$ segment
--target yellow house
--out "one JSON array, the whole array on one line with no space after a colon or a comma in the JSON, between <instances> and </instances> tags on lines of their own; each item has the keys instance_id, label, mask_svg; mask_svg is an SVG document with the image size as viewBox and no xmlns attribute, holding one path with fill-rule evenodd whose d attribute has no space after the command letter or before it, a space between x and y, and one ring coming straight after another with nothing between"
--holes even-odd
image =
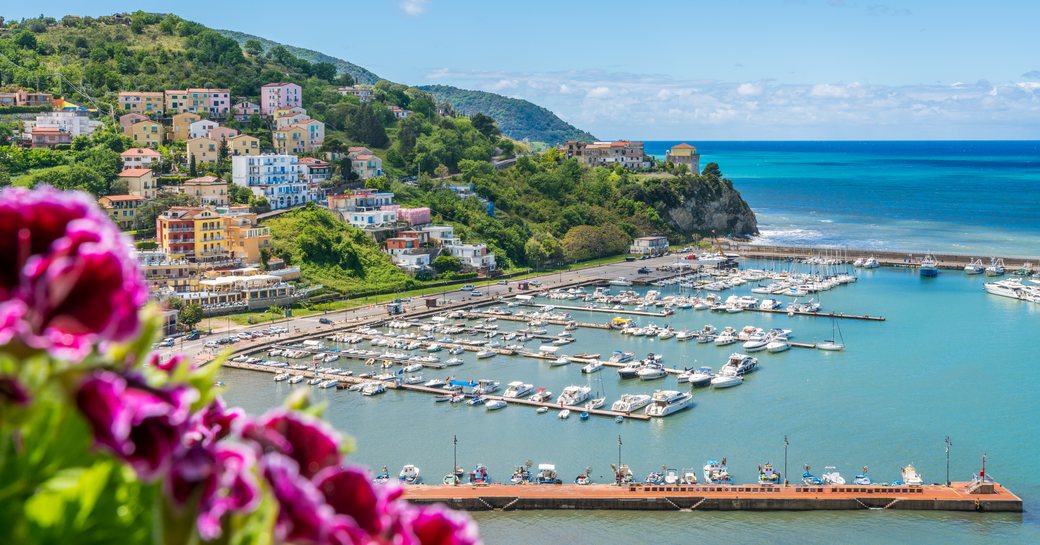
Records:
<instances>
[{"instance_id":1,"label":"yellow house","mask_svg":"<svg viewBox=\"0 0 1040 545\"><path fill-rule=\"evenodd\" d=\"M127 168L118 174L119 178L126 181L128 185L128 194L142 197L145 199L153 199L157 196L158 190L158 185L154 178L153 170L146 168Z\"/></svg>"},{"instance_id":2,"label":"yellow house","mask_svg":"<svg viewBox=\"0 0 1040 545\"><path fill-rule=\"evenodd\" d=\"M130 135L137 146L158 147L162 142L163 128L156 122L148 120L146 121L140 121L130 126Z\"/></svg>"},{"instance_id":3,"label":"yellow house","mask_svg":"<svg viewBox=\"0 0 1040 545\"><path fill-rule=\"evenodd\" d=\"M156 221L156 240L160 248L169 256L182 256L193 262L226 259L228 255L225 245L226 235L223 221L213 208L205 207L183 207L175 206L160 215Z\"/></svg>"},{"instance_id":4,"label":"yellow house","mask_svg":"<svg viewBox=\"0 0 1040 545\"><path fill-rule=\"evenodd\" d=\"M271 238L270 228L266 226L258 226L256 214L247 212L232 212L222 216L227 237L226 246L232 258L239 258L245 263L259 263L261 250L271 248L270 238Z\"/></svg>"},{"instance_id":5,"label":"yellow house","mask_svg":"<svg viewBox=\"0 0 1040 545\"><path fill-rule=\"evenodd\" d=\"M172 116L172 129L171 138L175 141L185 141L189 139L190 133L190 125L195 122L201 119L199 115L189 112L183 112Z\"/></svg>"},{"instance_id":6,"label":"yellow house","mask_svg":"<svg viewBox=\"0 0 1040 545\"><path fill-rule=\"evenodd\" d=\"M212 176L203 176L188 180L174 189L179 193L190 195L197 197L202 205L219 206L226 206L228 203L228 184L219 178Z\"/></svg>"},{"instance_id":7,"label":"yellow house","mask_svg":"<svg viewBox=\"0 0 1040 545\"><path fill-rule=\"evenodd\" d=\"M273 131L272 137L274 148L278 154L297 154L309 152L314 149L308 137L308 131L302 127L295 125L286 128Z\"/></svg>"},{"instance_id":8,"label":"yellow house","mask_svg":"<svg viewBox=\"0 0 1040 545\"><path fill-rule=\"evenodd\" d=\"M125 230L133 229L136 215L136 210L144 201L144 197L135 195L111 195L99 198L98 203L119 227L120 229Z\"/></svg>"},{"instance_id":9,"label":"yellow house","mask_svg":"<svg viewBox=\"0 0 1040 545\"><path fill-rule=\"evenodd\" d=\"M219 158L219 154L220 142L209 138L197 138L188 140L186 150L189 164L193 156L197 164L208 162L216 162Z\"/></svg>"},{"instance_id":10,"label":"yellow house","mask_svg":"<svg viewBox=\"0 0 1040 545\"><path fill-rule=\"evenodd\" d=\"M260 142L258 138L244 134L240 134L227 140L230 156L254 156L260 154Z\"/></svg>"}]
</instances>

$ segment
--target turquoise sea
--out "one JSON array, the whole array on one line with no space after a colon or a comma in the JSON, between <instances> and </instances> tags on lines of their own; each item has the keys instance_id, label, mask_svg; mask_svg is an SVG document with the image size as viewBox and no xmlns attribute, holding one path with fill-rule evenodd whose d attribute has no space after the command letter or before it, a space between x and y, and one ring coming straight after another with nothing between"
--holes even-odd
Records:
<instances>
[{"instance_id":1,"label":"turquoise sea","mask_svg":"<svg viewBox=\"0 0 1040 545\"><path fill-rule=\"evenodd\" d=\"M905 250L1029 257L1040 256L1040 141L901 141L709 142L687 141L701 152L701 165L716 161L758 216L761 235L759 242L776 244ZM680 142L646 141L646 152L663 159L667 149Z\"/></svg>"},{"instance_id":2,"label":"turquoise sea","mask_svg":"<svg viewBox=\"0 0 1040 545\"><path fill-rule=\"evenodd\" d=\"M458 436L458 462L469 470L477 463L488 464L495 479L506 479L513 466L524 462L555 463L566 481L590 466L598 482L608 482L622 436L622 458L641 477L660 467L701 468L707 459L726 457L737 481L752 482L758 464L771 462L783 470L785 434L790 440L788 473L799 476L805 463L817 472L833 464L849 479L866 464L875 481L897 480L901 464L914 463L927 482L945 482L944 436L952 437L951 479L968 480L987 453L987 472L1026 500L1025 514L926 513L890 511L779 513L524 512L475 514L487 544L711 543L850 544L901 543L1040 543L1040 430L1036 390L1040 380L1036 344L1040 306L987 295L980 286L987 279L946 271L927 281L907 270L884 268L859 272L859 282L822 293L824 310L886 316L886 322L839 321L847 349L839 354L796 348L782 354L759 354L759 370L738 387L724 391L695 390L693 408L659 421L617 423L604 418L562 420L514 405L490 414L482 408L435 403L426 395L396 391L370 398L353 393L314 389L314 399L327 402L326 419L358 441L352 460L376 469L386 464L394 473L406 462L420 465L428 481L438 482L453 464L452 437ZM465 379L523 380L559 393L566 384L587 384L604 389L611 402L623 393L675 386L674 377L652 382L622 381L609 368L588 379L576 365L552 368L538 360L504 356L478 361L466 353L464 366L422 373L429 378L452 374ZM660 352L669 366L720 365L735 348L636 338L602 330L580 329L564 352ZM642 318L638 321L698 330L703 324L792 328L797 341L811 342L832 337L831 320L756 313L723 314L686 310L668 318ZM226 369L221 372L229 402L257 414L281 402L293 389L312 387L273 382L268 374ZM605 321L611 315L573 311L578 321ZM788 263L751 261L744 267L787 268ZM499 328L510 331L524 326L500 320ZM340 360L337 365L360 371L365 366ZM749 285L722 294L751 294Z\"/></svg>"}]
</instances>

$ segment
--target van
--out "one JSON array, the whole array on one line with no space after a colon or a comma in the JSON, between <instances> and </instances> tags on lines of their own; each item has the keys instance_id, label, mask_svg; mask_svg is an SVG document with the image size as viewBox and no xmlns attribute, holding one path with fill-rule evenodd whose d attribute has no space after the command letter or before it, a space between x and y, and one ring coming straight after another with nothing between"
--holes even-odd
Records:
<instances>
[{"instance_id":1,"label":"van","mask_svg":"<svg viewBox=\"0 0 1040 545\"><path fill-rule=\"evenodd\" d=\"M463 291L471 291L475 289L475 286L472 284L467 284L460 288Z\"/></svg>"}]
</instances>

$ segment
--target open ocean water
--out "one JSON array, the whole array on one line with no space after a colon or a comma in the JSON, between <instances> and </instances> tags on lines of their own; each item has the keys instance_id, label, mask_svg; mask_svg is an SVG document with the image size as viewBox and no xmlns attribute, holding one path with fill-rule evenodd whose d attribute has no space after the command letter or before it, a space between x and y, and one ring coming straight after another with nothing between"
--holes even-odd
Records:
<instances>
[{"instance_id":1,"label":"open ocean water","mask_svg":"<svg viewBox=\"0 0 1040 545\"><path fill-rule=\"evenodd\" d=\"M806 463L817 473L833 464L849 479L865 465L878 483L898 479L900 466L913 462L928 482L945 482L944 435L952 436L951 478L966 481L978 469L985 451L988 472L1026 500L1023 515L894 511L838 512L662 512L551 511L474 513L487 544L774 543L784 544L969 543L985 544L1040 543L1040 430L1036 392L1040 377L1036 346L1040 306L988 295L980 287L987 279L944 270L936 279L922 279L910 270L883 268L859 273L859 282L822 293L824 310L886 316L886 322L838 321L847 349L839 354L798 348L779 354L758 353L759 369L737 388L719 391L696 389L692 408L662 420L617 422L604 418L558 420L552 412L538 416L532 408L512 406L490 414L482 408L433 402L429 395L392 391L377 397L313 388L314 400L327 402L326 419L358 442L352 461L377 469L386 464L394 475L404 463L419 464L428 482L438 482L452 467L452 435L458 435L458 462L468 470L478 463L488 464L495 480L507 479L513 467L524 462L555 463L566 482L590 466L597 482L609 482L622 435L622 458L640 478L659 467L700 468L707 459L727 457L736 482L753 482L758 464L770 462L783 471L785 434L790 440L788 473L797 479ZM575 365L551 368L539 360L503 356L478 361L468 352L463 366L422 372L427 379L452 374L464 379L523 380L559 393L568 384L589 384L604 391L610 403L621 395L677 386L674 377L652 382L621 381L610 368L588 378ZM579 329L564 353L625 351L662 353L668 366L720 365L739 345L725 347L630 337L604 330ZM722 314L682 309L669 318L641 318L637 321L698 330L703 324L789 328L802 343L831 338L831 320L758 313ZM224 369L227 401L256 415L282 402L291 390L310 386L272 382L270 374ZM577 321L605 321L611 315L572 311ZM787 268L786 262L745 262L744 267ZM341 360L335 364L362 373L364 364ZM500 330L516 330L525 324L499 320ZM751 284L721 294L750 294Z\"/></svg>"},{"instance_id":2,"label":"open ocean water","mask_svg":"<svg viewBox=\"0 0 1040 545\"><path fill-rule=\"evenodd\" d=\"M758 216L761 235L757 241L765 244L819 246L1031 257L1040 256L1040 141L809 141L787 142L690 142L701 152L701 165L716 161ZM663 160L667 150L679 141L646 141L646 152Z\"/></svg>"}]
</instances>

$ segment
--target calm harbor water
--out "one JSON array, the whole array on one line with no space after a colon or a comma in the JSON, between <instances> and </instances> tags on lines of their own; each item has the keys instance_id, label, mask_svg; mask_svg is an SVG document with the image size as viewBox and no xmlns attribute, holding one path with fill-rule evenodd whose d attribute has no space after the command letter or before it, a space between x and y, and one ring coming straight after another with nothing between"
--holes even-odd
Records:
<instances>
[{"instance_id":1,"label":"calm harbor water","mask_svg":"<svg viewBox=\"0 0 1040 545\"><path fill-rule=\"evenodd\" d=\"M790 437L788 473L799 476L806 462L817 472L833 464L849 479L865 464L876 481L897 480L900 466L912 461L929 483L945 481L944 435L952 436L951 478L965 481L978 469L983 451L988 454L987 471L1026 500L1026 513L1020 515L890 512L734 513L529 512L475 514L488 544L530 544L533 534L546 543L634 543L652 534L657 541L731 543L1040 543L1040 481L1036 391L1040 370L1036 363L1038 305L986 295L980 286L986 279L945 271L936 279L922 279L909 271L884 268L859 272L860 282L822 293L824 310L886 316L887 322L837 321L848 350L839 354L796 348L782 354L759 354L759 369L740 387L721 391L696 389L693 408L661 420L617 423L605 418L558 420L552 412L538 416L531 408L511 406L491 414L478 407L434 403L428 395L394 391L371 399L352 392L313 389L313 399L329 403L325 418L358 441L352 460L376 469L386 464L394 474L406 462L420 465L428 482L438 482L452 467L452 435L458 435L458 462L469 470L477 463L488 464L496 481L507 478L512 467L525 461L555 463L567 482L588 466L598 482L608 482L618 455L618 435L622 436L622 457L641 478L659 467L700 468L708 458L726 457L737 482L753 482L757 464L771 462L784 470L783 435ZM465 379L523 380L559 393L566 384L587 384L605 391L610 402L626 392L651 393L655 388L676 387L674 377L652 382L620 381L611 369L586 378L576 365L552 368L536 359L500 356L479 362L468 352L463 366L422 373L428 378L452 375ZM709 365L717 369L739 345L726 347L634 338L603 330L580 329L563 353L625 351L662 353L669 367ZM669 318L641 318L637 321L698 330L703 324L790 328L803 343L832 337L831 320L756 313L723 314L683 309ZM223 369L227 401L256 414L280 403L292 389L312 387L273 382L269 374ZM573 319L605 322L611 315L573 311ZM785 269L788 264L751 261L744 266ZM341 360L335 364L361 373L362 363ZM515 330L524 324L499 320L500 330ZM721 294L750 294L750 285Z\"/></svg>"},{"instance_id":2,"label":"calm harbor water","mask_svg":"<svg viewBox=\"0 0 1040 545\"><path fill-rule=\"evenodd\" d=\"M1040 141L950 141L692 142L701 154L701 165L716 161L757 214L763 244L822 246L1032 257L1040 256ZM646 142L646 152L663 159L667 149L678 142Z\"/></svg>"}]
</instances>

